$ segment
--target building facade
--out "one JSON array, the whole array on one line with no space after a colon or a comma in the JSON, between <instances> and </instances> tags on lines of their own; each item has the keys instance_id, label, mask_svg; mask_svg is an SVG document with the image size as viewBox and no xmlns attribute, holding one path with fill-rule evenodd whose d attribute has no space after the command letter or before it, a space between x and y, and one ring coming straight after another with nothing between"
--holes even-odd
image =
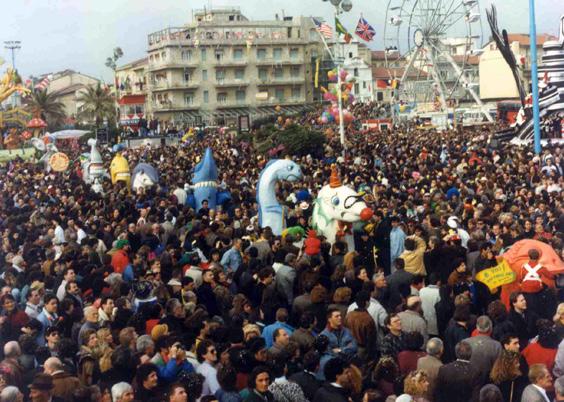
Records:
<instances>
[{"instance_id":1,"label":"building facade","mask_svg":"<svg viewBox=\"0 0 564 402\"><path fill-rule=\"evenodd\" d=\"M314 87L315 61L324 54L322 44L311 18L302 17L285 17L270 21L251 21L242 14L239 8L230 7L194 11L192 23L180 28L169 28L150 34L148 38L148 77L147 108L152 117L175 124L198 124L202 122L213 125L220 125L235 121L238 117L247 115L256 118L272 114L276 111L297 112L313 102L320 96Z\"/></svg>"},{"instance_id":2,"label":"building facade","mask_svg":"<svg viewBox=\"0 0 564 402\"><path fill-rule=\"evenodd\" d=\"M51 74L47 74L38 78L38 82L50 75L50 81L47 87L47 93L52 94L64 105L66 114L69 119L76 119L81 110L82 105L79 99L86 90L86 88L101 84L101 81L93 77L69 69L59 72Z\"/></svg>"},{"instance_id":3,"label":"building facade","mask_svg":"<svg viewBox=\"0 0 564 402\"><path fill-rule=\"evenodd\" d=\"M372 73L372 55L369 49L363 44L356 40L352 40L349 44L343 43L337 45L337 53L342 52L340 55L343 60L343 67L347 73L355 78L355 82L351 91L356 99L364 102L373 100L373 86L374 88Z\"/></svg>"},{"instance_id":4,"label":"building facade","mask_svg":"<svg viewBox=\"0 0 564 402\"><path fill-rule=\"evenodd\" d=\"M148 83L148 58L146 57L116 68L115 83L115 90L119 108L119 124L123 127L131 127L134 131L138 129L139 124L143 119L147 120L148 110L149 104L147 104Z\"/></svg>"}]
</instances>

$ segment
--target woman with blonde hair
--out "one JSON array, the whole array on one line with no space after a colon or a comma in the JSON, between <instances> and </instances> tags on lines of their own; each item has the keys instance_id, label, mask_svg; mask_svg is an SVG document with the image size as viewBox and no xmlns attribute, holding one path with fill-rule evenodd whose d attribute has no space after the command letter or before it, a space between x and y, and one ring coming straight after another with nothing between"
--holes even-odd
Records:
<instances>
[{"instance_id":1,"label":"woman with blonde hair","mask_svg":"<svg viewBox=\"0 0 564 402\"><path fill-rule=\"evenodd\" d=\"M490 378L494 384L498 386L503 396L503 400L509 402L517 402L521 401L521 396L525 387L528 385L528 378L522 374L520 370L520 356L517 352L502 350L499 356L493 366L490 374Z\"/></svg>"},{"instance_id":2,"label":"woman with blonde hair","mask_svg":"<svg viewBox=\"0 0 564 402\"><path fill-rule=\"evenodd\" d=\"M424 370L416 370L411 372L405 377L404 382L404 393L410 395L414 401L419 402L426 402L425 395L427 394L429 386L428 376Z\"/></svg>"}]
</instances>

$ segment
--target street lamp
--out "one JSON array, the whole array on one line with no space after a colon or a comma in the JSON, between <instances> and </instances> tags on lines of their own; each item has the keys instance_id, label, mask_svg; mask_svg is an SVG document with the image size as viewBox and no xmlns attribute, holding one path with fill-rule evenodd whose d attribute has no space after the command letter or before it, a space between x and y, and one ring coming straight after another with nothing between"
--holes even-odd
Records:
<instances>
[{"instance_id":1,"label":"street lamp","mask_svg":"<svg viewBox=\"0 0 564 402\"><path fill-rule=\"evenodd\" d=\"M337 86L338 84L337 93L338 100L339 120L339 124L340 142L343 149L343 157L346 151L345 136L344 122L342 98L342 82L340 73L342 60L344 60L344 46L339 57L336 56L334 51L332 56L333 60L337 67L337 79L338 77ZM334 13L335 25L336 23L337 16L343 13L348 12L352 9L353 5L351 0L330 0L330 2L334 7ZM337 27L335 26L335 33L337 33ZM335 43L337 46L337 41ZM328 0L321 0L324 1Z\"/></svg>"}]
</instances>

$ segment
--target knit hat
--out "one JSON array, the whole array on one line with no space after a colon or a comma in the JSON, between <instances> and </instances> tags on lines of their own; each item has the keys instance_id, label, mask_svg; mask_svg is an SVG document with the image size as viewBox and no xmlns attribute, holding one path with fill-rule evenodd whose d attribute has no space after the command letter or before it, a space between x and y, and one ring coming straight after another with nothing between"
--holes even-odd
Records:
<instances>
[{"instance_id":1,"label":"knit hat","mask_svg":"<svg viewBox=\"0 0 564 402\"><path fill-rule=\"evenodd\" d=\"M321 250L321 241L317 238L317 234L315 230L309 230L308 233L308 238L304 241L305 249L305 254L311 256L319 254Z\"/></svg>"},{"instance_id":2,"label":"knit hat","mask_svg":"<svg viewBox=\"0 0 564 402\"><path fill-rule=\"evenodd\" d=\"M153 328L151 332L151 337L155 342L161 337L168 334L168 325L166 324L158 324L153 327Z\"/></svg>"},{"instance_id":3,"label":"knit hat","mask_svg":"<svg viewBox=\"0 0 564 402\"><path fill-rule=\"evenodd\" d=\"M329 182L331 188L336 188L342 186L337 170L336 165L333 164L331 167L331 174Z\"/></svg>"},{"instance_id":4,"label":"knit hat","mask_svg":"<svg viewBox=\"0 0 564 402\"><path fill-rule=\"evenodd\" d=\"M126 246L127 245L129 245L129 241L126 239L121 239L116 242L116 244L115 248L119 250Z\"/></svg>"}]
</instances>

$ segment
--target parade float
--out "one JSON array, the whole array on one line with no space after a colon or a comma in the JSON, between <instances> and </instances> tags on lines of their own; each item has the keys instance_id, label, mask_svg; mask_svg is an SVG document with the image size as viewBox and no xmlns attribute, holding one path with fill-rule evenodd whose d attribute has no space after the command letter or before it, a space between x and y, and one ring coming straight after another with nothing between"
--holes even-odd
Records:
<instances>
[{"instance_id":1,"label":"parade float","mask_svg":"<svg viewBox=\"0 0 564 402\"><path fill-rule=\"evenodd\" d=\"M231 199L230 193L224 190L218 189L218 172L216 163L214 159L212 149L208 147L205 152L203 159L197 164L194 170L194 174L192 180L192 194L187 197L188 204L197 211L201 208L203 201L207 201L210 209L215 210L217 205L223 205Z\"/></svg>"},{"instance_id":2,"label":"parade float","mask_svg":"<svg viewBox=\"0 0 564 402\"><path fill-rule=\"evenodd\" d=\"M128 162L126 158L118 151L112 160L110 164L110 171L111 181L114 186L117 182L121 181L126 183L126 187L130 189L131 179L131 175Z\"/></svg>"},{"instance_id":3,"label":"parade float","mask_svg":"<svg viewBox=\"0 0 564 402\"><path fill-rule=\"evenodd\" d=\"M559 36L557 40L548 40L543 45L543 53L538 70L539 92L539 112L541 127L541 137L543 142L549 139L553 141L562 141L562 137L564 122L564 14L560 19ZM521 69L517 64L511 49L505 29L500 34L497 25L495 9L492 7L492 11L488 12L488 18L494 39L505 60L512 72L519 92L522 106L517 115L515 123L508 129L497 132L495 136L498 140L509 140L513 143L519 145L529 144L533 141L534 133L534 123L532 109L532 94L526 95L523 75Z\"/></svg>"},{"instance_id":4,"label":"parade float","mask_svg":"<svg viewBox=\"0 0 564 402\"><path fill-rule=\"evenodd\" d=\"M270 227L274 235L281 236L286 226L286 222L284 208L279 202L276 196L276 183L281 180L291 181L292 182L302 179L302 174L300 166L290 159L275 159L269 161L261 173L257 185L256 196L259 207L259 224L261 228Z\"/></svg>"},{"instance_id":5,"label":"parade float","mask_svg":"<svg viewBox=\"0 0 564 402\"><path fill-rule=\"evenodd\" d=\"M99 193L103 190L100 182L103 176L106 175L106 170L104 167L102 157L97 147L97 139L89 139L87 144L91 147L90 152L87 157L82 163L82 173L84 182L90 185L94 191Z\"/></svg>"},{"instance_id":6,"label":"parade float","mask_svg":"<svg viewBox=\"0 0 564 402\"><path fill-rule=\"evenodd\" d=\"M132 172L131 178L132 188L134 192L137 192L141 189L147 189L157 184L159 180L159 174L157 169L151 165L144 163L140 163L136 165Z\"/></svg>"},{"instance_id":7,"label":"parade float","mask_svg":"<svg viewBox=\"0 0 564 402\"><path fill-rule=\"evenodd\" d=\"M314 206L312 218L312 227L320 234L326 237L327 241L332 244L339 239L345 241L348 245L348 251L354 251L354 240L352 230L353 224L360 221L368 221L373 215L372 209L368 208L363 199L364 195L342 184L335 165L333 165L329 183L322 188L314 202Z\"/></svg>"}]
</instances>

